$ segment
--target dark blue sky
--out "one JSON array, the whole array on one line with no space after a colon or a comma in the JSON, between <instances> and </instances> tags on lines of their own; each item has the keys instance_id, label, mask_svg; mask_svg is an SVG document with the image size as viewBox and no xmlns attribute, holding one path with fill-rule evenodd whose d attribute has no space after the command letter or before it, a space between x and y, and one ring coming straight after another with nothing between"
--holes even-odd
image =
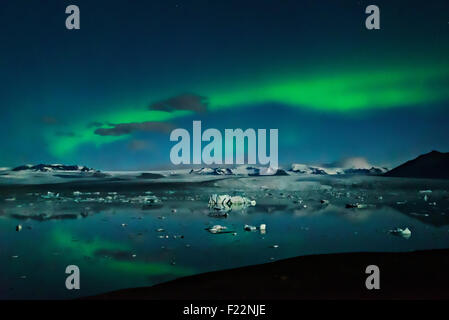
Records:
<instances>
[{"instance_id":1,"label":"dark blue sky","mask_svg":"<svg viewBox=\"0 0 449 320\"><path fill-rule=\"evenodd\" d=\"M192 128L192 120L202 120L204 128L279 128L279 162L284 165L293 162L322 163L354 156L365 157L374 164L391 166L431 150L449 151L449 58L449 6L447 1L267 1L34 1L28 3L6 0L0 6L0 31L3 47L0 52L1 86L0 166L13 166L25 163L48 162L77 163L101 169L146 169L170 165L169 152L172 145L166 127ZM365 27L365 6L377 3L381 12L381 30L368 31ZM77 4L81 12L81 30L65 29L65 6ZM192 110L192 101L202 109Z\"/></svg>"}]
</instances>

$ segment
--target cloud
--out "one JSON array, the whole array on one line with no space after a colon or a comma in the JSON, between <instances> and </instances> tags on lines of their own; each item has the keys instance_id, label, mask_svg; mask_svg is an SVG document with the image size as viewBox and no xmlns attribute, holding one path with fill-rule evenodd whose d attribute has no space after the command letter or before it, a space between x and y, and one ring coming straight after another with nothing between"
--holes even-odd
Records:
<instances>
[{"instance_id":1,"label":"cloud","mask_svg":"<svg viewBox=\"0 0 449 320\"><path fill-rule=\"evenodd\" d=\"M101 136L118 136L127 135L132 133L136 131L142 131L155 132L168 133L172 131L175 127L172 123L160 122L148 121L150 122L130 123L112 124L113 128L100 128L96 129L94 133Z\"/></svg>"},{"instance_id":2,"label":"cloud","mask_svg":"<svg viewBox=\"0 0 449 320\"><path fill-rule=\"evenodd\" d=\"M99 127L103 126L103 123L94 121L95 122L91 122L87 124L87 128Z\"/></svg>"},{"instance_id":3,"label":"cloud","mask_svg":"<svg viewBox=\"0 0 449 320\"><path fill-rule=\"evenodd\" d=\"M344 158L340 160L327 165L327 167L337 167L347 169L368 169L372 167L372 165L365 158L361 157L347 157L349 158Z\"/></svg>"},{"instance_id":4,"label":"cloud","mask_svg":"<svg viewBox=\"0 0 449 320\"><path fill-rule=\"evenodd\" d=\"M191 93L184 93L186 94L181 94L162 101L156 102L149 106L149 109L154 110L166 111L169 112L179 110L199 112L206 112L209 102L207 97L206 97Z\"/></svg>"}]
</instances>

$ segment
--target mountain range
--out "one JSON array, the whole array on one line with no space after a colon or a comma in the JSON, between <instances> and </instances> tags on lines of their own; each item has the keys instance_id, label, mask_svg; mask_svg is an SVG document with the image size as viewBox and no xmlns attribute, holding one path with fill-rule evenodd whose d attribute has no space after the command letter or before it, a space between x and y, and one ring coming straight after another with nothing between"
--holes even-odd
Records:
<instances>
[{"instance_id":1,"label":"mountain range","mask_svg":"<svg viewBox=\"0 0 449 320\"><path fill-rule=\"evenodd\" d=\"M95 172L99 171L89 168L85 166L72 165L54 164L39 164L37 165L25 165L14 168L12 171L23 171L46 172L61 171L68 172L66 171L75 172Z\"/></svg>"},{"instance_id":2,"label":"mountain range","mask_svg":"<svg viewBox=\"0 0 449 320\"><path fill-rule=\"evenodd\" d=\"M146 173L138 172L140 179L149 179L186 174L204 176L283 176L303 174L310 175L372 175L394 177L445 179L449 179L449 153L445 153L433 151L426 154L421 155L414 159L406 162L391 170L381 167L371 166L367 161L362 158L352 158L339 162L331 164L323 165L292 164L289 170L250 166L241 166L234 168L222 168L218 167L214 168L206 167L188 171L178 170L168 172ZM6 178L17 178L21 179L27 177L31 178L36 177L42 178L47 173L55 177L64 178L100 178L111 177L111 173L105 173L85 166L56 164L40 164L36 165L25 165L17 167L11 170L2 169L0 176Z\"/></svg>"}]
</instances>

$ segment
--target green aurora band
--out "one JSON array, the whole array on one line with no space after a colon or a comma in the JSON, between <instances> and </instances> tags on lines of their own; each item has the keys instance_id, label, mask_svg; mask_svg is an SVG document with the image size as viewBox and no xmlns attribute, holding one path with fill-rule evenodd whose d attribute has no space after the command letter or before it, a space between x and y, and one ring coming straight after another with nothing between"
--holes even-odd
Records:
<instances>
[{"instance_id":1,"label":"green aurora band","mask_svg":"<svg viewBox=\"0 0 449 320\"><path fill-rule=\"evenodd\" d=\"M378 68L371 70L359 70L313 75L266 76L256 81L235 81L230 84L193 86L194 91L209 97L209 112L230 108L239 108L256 104L271 103L280 103L293 108L306 108L323 112L338 113L347 115L358 114L368 110L420 105L424 103L433 103L446 100L449 96L446 85L449 81L449 64L437 64L430 66L419 66L395 68ZM56 136L50 133L47 134L51 152L54 156L62 158L75 152L80 145L89 144L100 145L128 138L130 136L100 136L94 133L94 129L86 127L86 123L77 123L71 128L79 134L75 136ZM165 112L133 107L128 109L123 105L120 110L98 115L104 123L123 123L153 121L167 121L193 114L188 111ZM168 97L154 97L154 101Z\"/></svg>"}]
</instances>

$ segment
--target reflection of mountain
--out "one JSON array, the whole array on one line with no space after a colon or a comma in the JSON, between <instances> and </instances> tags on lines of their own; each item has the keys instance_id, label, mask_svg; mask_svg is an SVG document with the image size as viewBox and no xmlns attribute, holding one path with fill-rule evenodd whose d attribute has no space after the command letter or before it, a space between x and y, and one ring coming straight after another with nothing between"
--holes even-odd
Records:
<instances>
[{"instance_id":1,"label":"reflection of mountain","mask_svg":"<svg viewBox=\"0 0 449 320\"><path fill-rule=\"evenodd\" d=\"M429 178L442 179L449 179L449 153L443 153L436 151L432 151L432 152L422 155L413 160L411 160L391 170L385 174L386 176L397 177Z\"/></svg>"}]
</instances>

